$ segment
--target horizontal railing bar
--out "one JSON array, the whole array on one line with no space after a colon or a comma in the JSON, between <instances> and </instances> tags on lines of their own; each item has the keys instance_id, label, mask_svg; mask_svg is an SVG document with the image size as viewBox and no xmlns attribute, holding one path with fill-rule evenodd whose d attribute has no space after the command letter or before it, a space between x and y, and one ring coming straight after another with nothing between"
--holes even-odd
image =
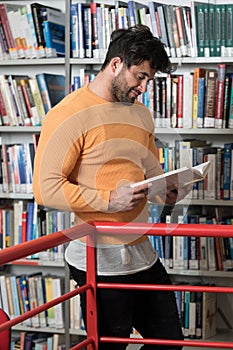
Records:
<instances>
[{"instance_id":1,"label":"horizontal railing bar","mask_svg":"<svg viewBox=\"0 0 233 350\"><path fill-rule=\"evenodd\" d=\"M129 338L107 337L100 337L100 342L123 343L140 344L144 344L169 345L173 346L174 345L178 346L193 347L198 347L221 348L232 349L233 347L233 343L231 342L218 342L202 341L194 340L196 341L188 340L173 340L165 339L167 340L159 339L135 338Z\"/></svg>"},{"instance_id":2,"label":"horizontal railing bar","mask_svg":"<svg viewBox=\"0 0 233 350\"><path fill-rule=\"evenodd\" d=\"M228 225L198 224L182 224L150 223L137 223L115 222L92 222L98 233L105 234L144 235L144 234L148 235L177 236L194 236L198 237L205 236L210 237L214 236L219 237L233 237L233 225ZM218 232L216 234L215 229L216 228Z\"/></svg>"},{"instance_id":3,"label":"horizontal railing bar","mask_svg":"<svg viewBox=\"0 0 233 350\"><path fill-rule=\"evenodd\" d=\"M97 283L97 288L104 289L118 289L139 290L158 290L167 291L172 290L181 291L185 290L186 291L194 291L224 293L233 293L233 287L227 287L209 286L205 286L201 285L201 286L179 285L163 285L141 284L129 284L123 283L125 284L117 283L104 283L100 282L102 283Z\"/></svg>"},{"instance_id":4,"label":"horizontal railing bar","mask_svg":"<svg viewBox=\"0 0 233 350\"><path fill-rule=\"evenodd\" d=\"M55 247L70 241L84 236L88 234L95 229L92 225L88 224L82 224L73 227L44 236L40 237L36 239L19 244L18 245L9 247L0 251L0 265L2 265L10 262L39 252L48 249Z\"/></svg>"},{"instance_id":5,"label":"horizontal railing bar","mask_svg":"<svg viewBox=\"0 0 233 350\"><path fill-rule=\"evenodd\" d=\"M72 350L78 350L82 349L86 346L94 342L94 337L88 337L88 338L79 343L71 348L69 349Z\"/></svg>"},{"instance_id":6,"label":"horizontal railing bar","mask_svg":"<svg viewBox=\"0 0 233 350\"><path fill-rule=\"evenodd\" d=\"M4 331L5 330L30 318L40 313L41 312L46 310L77 295L89 289L93 289L93 285L91 284L86 284L81 287L77 288L74 290L52 300L42 305L37 307L32 310L28 311L22 315L18 316L13 319L8 321L1 325L0 326L0 332Z\"/></svg>"}]
</instances>

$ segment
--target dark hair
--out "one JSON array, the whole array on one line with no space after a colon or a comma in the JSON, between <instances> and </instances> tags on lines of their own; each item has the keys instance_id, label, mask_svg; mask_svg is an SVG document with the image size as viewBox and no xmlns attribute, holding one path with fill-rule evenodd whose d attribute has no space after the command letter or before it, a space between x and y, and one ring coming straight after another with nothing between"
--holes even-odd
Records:
<instances>
[{"instance_id":1,"label":"dark hair","mask_svg":"<svg viewBox=\"0 0 233 350\"><path fill-rule=\"evenodd\" d=\"M105 59L101 69L103 71L110 62L112 58L116 57L120 57L123 62L128 68L134 65L138 65L145 61L149 61L151 68L164 73L168 73L174 71L175 67L170 61L165 49L165 46L158 38L154 37L150 30L147 26L138 24L127 29L120 29L113 31L111 35L111 39Z\"/></svg>"}]
</instances>

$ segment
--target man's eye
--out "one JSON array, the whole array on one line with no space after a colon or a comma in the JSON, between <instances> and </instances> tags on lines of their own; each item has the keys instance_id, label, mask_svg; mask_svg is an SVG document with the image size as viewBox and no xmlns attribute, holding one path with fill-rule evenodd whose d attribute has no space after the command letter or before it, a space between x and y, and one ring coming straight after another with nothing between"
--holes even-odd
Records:
<instances>
[{"instance_id":1,"label":"man's eye","mask_svg":"<svg viewBox=\"0 0 233 350\"><path fill-rule=\"evenodd\" d=\"M142 80L146 78L143 76L138 76L137 79Z\"/></svg>"}]
</instances>

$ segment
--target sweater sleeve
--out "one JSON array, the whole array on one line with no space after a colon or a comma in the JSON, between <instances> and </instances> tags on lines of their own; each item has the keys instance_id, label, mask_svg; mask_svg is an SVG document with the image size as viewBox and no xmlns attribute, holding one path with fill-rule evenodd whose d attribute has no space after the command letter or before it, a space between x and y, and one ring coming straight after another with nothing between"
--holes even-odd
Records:
<instances>
[{"instance_id":1,"label":"sweater sleeve","mask_svg":"<svg viewBox=\"0 0 233 350\"><path fill-rule=\"evenodd\" d=\"M33 188L35 199L39 204L61 210L80 212L107 211L110 193L110 191L97 190L90 182L90 187L82 186L78 183L78 175L80 160L82 156L82 149L84 138L81 128L76 118L69 118L61 122L57 116L56 108L49 112L44 121L35 157L34 165ZM62 111L60 108L59 115L62 115Z\"/></svg>"}]
</instances>

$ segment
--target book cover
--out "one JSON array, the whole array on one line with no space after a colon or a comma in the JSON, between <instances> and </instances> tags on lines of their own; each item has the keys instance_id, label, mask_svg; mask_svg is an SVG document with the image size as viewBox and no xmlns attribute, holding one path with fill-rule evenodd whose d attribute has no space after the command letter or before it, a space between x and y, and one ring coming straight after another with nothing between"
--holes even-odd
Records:
<instances>
[{"instance_id":1,"label":"book cover","mask_svg":"<svg viewBox=\"0 0 233 350\"><path fill-rule=\"evenodd\" d=\"M44 31L45 44L46 52L46 56L49 57L64 57L65 55L65 25L60 24L47 21L43 21Z\"/></svg>"},{"instance_id":2,"label":"book cover","mask_svg":"<svg viewBox=\"0 0 233 350\"><path fill-rule=\"evenodd\" d=\"M36 77L44 106L45 111L46 113L54 106L62 100L65 96L65 76L57 74L43 73L39 73L41 74L36 74Z\"/></svg>"},{"instance_id":3,"label":"book cover","mask_svg":"<svg viewBox=\"0 0 233 350\"><path fill-rule=\"evenodd\" d=\"M224 98L225 90L224 92L225 84L225 80L226 64L218 64L218 69L216 87L216 93L215 112L215 116L214 127L217 128L222 128L223 124L223 114Z\"/></svg>"},{"instance_id":4,"label":"book cover","mask_svg":"<svg viewBox=\"0 0 233 350\"><path fill-rule=\"evenodd\" d=\"M220 57L221 55L222 37L222 31L223 27L221 21L222 23L222 15L221 4L215 4L214 9L215 31L214 36L215 34L215 55L216 57ZM223 33L224 35L225 33L225 29Z\"/></svg>"},{"instance_id":5,"label":"book cover","mask_svg":"<svg viewBox=\"0 0 233 350\"><path fill-rule=\"evenodd\" d=\"M20 316L20 308L18 292L17 285L16 276L11 274L10 279L12 294L12 298L14 310L14 313L15 317Z\"/></svg>"},{"instance_id":6,"label":"book cover","mask_svg":"<svg viewBox=\"0 0 233 350\"><path fill-rule=\"evenodd\" d=\"M198 104L198 82L200 77L205 78L205 70L204 68L196 67L194 68L193 79L193 90L192 109L192 126L193 128L197 128L197 122Z\"/></svg>"},{"instance_id":7,"label":"book cover","mask_svg":"<svg viewBox=\"0 0 233 350\"><path fill-rule=\"evenodd\" d=\"M56 16L60 16L59 15L62 11L59 9L38 3L35 2L30 4L31 8L33 20L34 25L37 39L38 47L42 46L44 49L45 45L45 41L43 27L43 23L45 20L49 20L50 17L48 15L48 10ZM57 22L56 19L55 22Z\"/></svg>"},{"instance_id":8,"label":"book cover","mask_svg":"<svg viewBox=\"0 0 233 350\"><path fill-rule=\"evenodd\" d=\"M195 7L196 17L196 21L197 27L196 25L197 31L197 43L198 53L198 57L204 57L205 55L205 31L209 30L206 28L205 28L204 9L204 4L200 3L197 3Z\"/></svg>"},{"instance_id":9,"label":"book cover","mask_svg":"<svg viewBox=\"0 0 233 350\"><path fill-rule=\"evenodd\" d=\"M91 2L90 4L91 14L92 32L92 53L94 58L99 58L99 43L98 36L97 19L97 5L95 2Z\"/></svg>"},{"instance_id":10,"label":"book cover","mask_svg":"<svg viewBox=\"0 0 233 350\"><path fill-rule=\"evenodd\" d=\"M53 277L49 276L45 276L44 279L45 286L45 290L46 302L50 301L54 299L53 290ZM55 307L52 307L47 310L47 317L48 327L55 327Z\"/></svg>"},{"instance_id":11,"label":"book cover","mask_svg":"<svg viewBox=\"0 0 233 350\"><path fill-rule=\"evenodd\" d=\"M153 1L149 1L148 4L149 11L151 20L151 24L152 30L153 35L157 38L159 38L159 34L156 20L156 10L155 3Z\"/></svg>"},{"instance_id":12,"label":"book cover","mask_svg":"<svg viewBox=\"0 0 233 350\"><path fill-rule=\"evenodd\" d=\"M169 43L170 53L171 57L174 58L176 57L176 51L174 38L173 34L172 21L172 17L170 5L164 4L164 12L167 28L168 39Z\"/></svg>"},{"instance_id":13,"label":"book cover","mask_svg":"<svg viewBox=\"0 0 233 350\"><path fill-rule=\"evenodd\" d=\"M217 304L216 293L203 292L202 315L202 339L206 339L215 335L216 335L216 322Z\"/></svg>"},{"instance_id":14,"label":"book cover","mask_svg":"<svg viewBox=\"0 0 233 350\"><path fill-rule=\"evenodd\" d=\"M205 92L205 79L204 77L200 77L199 79L198 77L198 94L197 111L197 128L202 128L204 124L204 110Z\"/></svg>"},{"instance_id":15,"label":"book cover","mask_svg":"<svg viewBox=\"0 0 233 350\"><path fill-rule=\"evenodd\" d=\"M36 287L35 278L36 274L33 274L28 276L28 284L30 299L29 297L30 309L32 310L39 306L38 303L36 292ZM32 326L33 327L40 327L40 322L39 313L31 318Z\"/></svg>"},{"instance_id":16,"label":"book cover","mask_svg":"<svg viewBox=\"0 0 233 350\"><path fill-rule=\"evenodd\" d=\"M42 305L46 303L45 291L45 287L44 278L42 277L42 273L39 273L34 276L35 283L36 289L36 295L38 306ZM40 327L47 327L47 311L44 311L40 313L39 314Z\"/></svg>"},{"instance_id":17,"label":"book cover","mask_svg":"<svg viewBox=\"0 0 233 350\"><path fill-rule=\"evenodd\" d=\"M204 120L204 127L209 128L213 128L215 124L215 112L216 92L217 74L217 70L213 69L206 69L205 78L205 99Z\"/></svg>"},{"instance_id":18,"label":"book cover","mask_svg":"<svg viewBox=\"0 0 233 350\"><path fill-rule=\"evenodd\" d=\"M11 59L16 59L18 58L18 54L16 44L12 34L12 32L8 18L7 13L6 4L2 3L0 5L0 15L1 21L5 35L7 43L8 49L9 54Z\"/></svg>"},{"instance_id":19,"label":"book cover","mask_svg":"<svg viewBox=\"0 0 233 350\"><path fill-rule=\"evenodd\" d=\"M211 3L207 4L209 5L208 10L209 8L209 26L207 30L209 31L209 41L210 53L210 57L215 57L216 55L216 25L215 8L215 4Z\"/></svg>"}]
</instances>

